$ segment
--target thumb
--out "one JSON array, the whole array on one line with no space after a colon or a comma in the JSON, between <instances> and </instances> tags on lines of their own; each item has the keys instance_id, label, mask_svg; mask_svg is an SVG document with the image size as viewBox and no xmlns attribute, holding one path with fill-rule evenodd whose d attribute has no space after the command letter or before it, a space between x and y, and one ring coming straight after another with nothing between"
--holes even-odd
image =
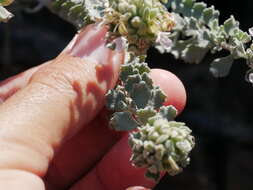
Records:
<instances>
[{"instance_id":1,"label":"thumb","mask_svg":"<svg viewBox=\"0 0 253 190\"><path fill-rule=\"evenodd\" d=\"M49 162L53 156L54 150L60 146L63 141L68 135L73 135L82 126L94 118L103 105L105 93L114 86L117 80L119 68L124 58L123 50L118 49L113 51L105 47L105 36L108 28L91 25L77 35L67 48L53 61L41 68L33 74L26 86L4 102L0 107L0 170L10 170L14 171L19 170L32 173L40 177L44 176L47 170ZM1 182L1 173L0 174L0 184Z\"/></svg>"}]
</instances>

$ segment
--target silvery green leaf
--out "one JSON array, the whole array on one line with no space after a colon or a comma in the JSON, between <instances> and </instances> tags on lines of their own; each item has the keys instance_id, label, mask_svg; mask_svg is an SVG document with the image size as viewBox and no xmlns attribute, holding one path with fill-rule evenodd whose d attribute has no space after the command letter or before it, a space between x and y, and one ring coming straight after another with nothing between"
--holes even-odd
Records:
<instances>
[{"instance_id":1,"label":"silvery green leaf","mask_svg":"<svg viewBox=\"0 0 253 190\"><path fill-rule=\"evenodd\" d=\"M129 75L125 85L126 90L130 93L130 91L131 93L135 85L141 82L142 80L141 76L137 74L133 75L129 76L131 75Z\"/></svg>"},{"instance_id":2,"label":"silvery green leaf","mask_svg":"<svg viewBox=\"0 0 253 190\"><path fill-rule=\"evenodd\" d=\"M251 36L246 32L244 32L240 30L236 32L234 36L240 41L243 43L249 43L251 40Z\"/></svg>"},{"instance_id":3,"label":"silvery green leaf","mask_svg":"<svg viewBox=\"0 0 253 190\"><path fill-rule=\"evenodd\" d=\"M171 49L170 53L177 59L181 59L181 56L184 49L186 49L187 43L188 42L183 41L179 40L181 41L176 41Z\"/></svg>"},{"instance_id":4,"label":"silvery green leaf","mask_svg":"<svg viewBox=\"0 0 253 190\"><path fill-rule=\"evenodd\" d=\"M220 30L219 24L219 20L217 19L213 19L209 24L210 29L211 27L212 32L218 32L219 28Z\"/></svg>"},{"instance_id":5,"label":"silvery green leaf","mask_svg":"<svg viewBox=\"0 0 253 190\"><path fill-rule=\"evenodd\" d=\"M152 179L154 179L156 181L160 178L160 174L158 173L154 173L147 171L145 174L146 177Z\"/></svg>"},{"instance_id":6,"label":"silvery green leaf","mask_svg":"<svg viewBox=\"0 0 253 190\"><path fill-rule=\"evenodd\" d=\"M106 104L107 108L111 109L109 110L120 111L126 111L128 109L128 105L127 98L124 92L125 91L123 91L119 89L115 90L111 90L107 93L106 98Z\"/></svg>"},{"instance_id":7,"label":"silvery green leaf","mask_svg":"<svg viewBox=\"0 0 253 190\"><path fill-rule=\"evenodd\" d=\"M196 0L183 0L183 5L182 3L183 7L181 10L181 13L185 15L186 16L191 16L192 12L192 8Z\"/></svg>"},{"instance_id":8,"label":"silvery green leaf","mask_svg":"<svg viewBox=\"0 0 253 190\"><path fill-rule=\"evenodd\" d=\"M230 54L229 56L215 59L212 63L210 69L211 73L216 77L223 77L227 76L232 66L234 60L232 56Z\"/></svg>"},{"instance_id":9,"label":"silvery green leaf","mask_svg":"<svg viewBox=\"0 0 253 190\"><path fill-rule=\"evenodd\" d=\"M231 51L231 55L232 55L234 59L242 58L246 58L246 52L244 44L236 38L235 37L231 40L232 42L230 43L234 45L234 47Z\"/></svg>"},{"instance_id":10,"label":"silvery green leaf","mask_svg":"<svg viewBox=\"0 0 253 190\"><path fill-rule=\"evenodd\" d=\"M138 108L145 108L148 104L151 97L152 93L150 89L144 81L140 81L142 82L133 85L133 88L131 92L130 91L130 96L133 100L137 107Z\"/></svg>"},{"instance_id":11,"label":"silvery green leaf","mask_svg":"<svg viewBox=\"0 0 253 190\"><path fill-rule=\"evenodd\" d=\"M175 27L172 29L178 31L182 31L184 28L186 24L186 20L181 17L180 15L173 12L171 14L173 19L175 22Z\"/></svg>"},{"instance_id":12,"label":"silvery green leaf","mask_svg":"<svg viewBox=\"0 0 253 190\"><path fill-rule=\"evenodd\" d=\"M164 118L165 118L169 121L170 121L174 120L177 114L177 109L173 106L162 106L159 111L159 115Z\"/></svg>"},{"instance_id":13,"label":"silvery green leaf","mask_svg":"<svg viewBox=\"0 0 253 190\"><path fill-rule=\"evenodd\" d=\"M181 56L184 61L190 63L200 63L202 61L206 54L209 50L209 48L203 48L199 46L195 45L191 45L187 46L182 52L182 55Z\"/></svg>"},{"instance_id":14,"label":"silvery green leaf","mask_svg":"<svg viewBox=\"0 0 253 190\"><path fill-rule=\"evenodd\" d=\"M239 26L239 22L235 20L233 16L232 16L224 22L224 29L227 34L231 36L233 36L235 32Z\"/></svg>"},{"instance_id":15,"label":"silvery green leaf","mask_svg":"<svg viewBox=\"0 0 253 190\"><path fill-rule=\"evenodd\" d=\"M86 25L91 23L91 20L88 14L87 10L84 5L84 0L53 0L51 4L49 6L50 10L58 15L62 18L76 26L78 28L80 28Z\"/></svg>"},{"instance_id":16,"label":"silvery green leaf","mask_svg":"<svg viewBox=\"0 0 253 190\"><path fill-rule=\"evenodd\" d=\"M140 65L140 61L137 57L137 59L135 59L129 63L127 64L122 65L120 75L120 79L124 82L128 81L127 80L130 75L140 75L144 73L149 73L150 71L149 67L148 67L147 63L141 63Z\"/></svg>"},{"instance_id":17,"label":"silvery green leaf","mask_svg":"<svg viewBox=\"0 0 253 190\"><path fill-rule=\"evenodd\" d=\"M6 22L11 19L14 15L8 11L8 10L1 6L0 7L0 22Z\"/></svg>"},{"instance_id":18,"label":"silvery green leaf","mask_svg":"<svg viewBox=\"0 0 253 190\"><path fill-rule=\"evenodd\" d=\"M149 101L149 105L151 105L156 109L157 109L162 106L166 98L166 96L164 92L158 87L155 87L152 92L152 98L150 102Z\"/></svg>"},{"instance_id":19,"label":"silvery green leaf","mask_svg":"<svg viewBox=\"0 0 253 190\"><path fill-rule=\"evenodd\" d=\"M150 89L154 88L153 87L153 81L150 77L147 72L144 72L141 76L142 80L145 81L145 82Z\"/></svg>"},{"instance_id":20,"label":"silvery green leaf","mask_svg":"<svg viewBox=\"0 0 253 190\"><path fill-rule=\"evenodd\" d=\"M249 30L250 36L247 32L243 32L239 27L239 22L235 20L233 15L220 26L219 19L220 12L214 8L214 6L207 7L207 4L202 2L197 2L194 0L170 0L168 4L166 5L169 10L172 10L172 14L176 23L170 36L173 42L171 50L167 52L172 53L175 57L183 60L189 63L197 63L201 61L208 52L216 53L222 50L226 50L232 55L233 59L237 59L241 58L246 59L248 63L252 62L253 58L246 50L249 45L247 43L251 42L251 38L253 35L253 29ZM219 59L212 64L216 67L209 69L217 74L215 75L221 75L215 68L218 68ZM229 64L219 66L224 70L229 70ZM161 53L166 52L162 48L158 47ZM226 71L222 73L221 76L226 75Z\"/></svg>"},{"instance_id":21,"label":"silvery green leaf","mask_svg":"<svg viewBox=\"0 0 253 190\"><path fill-rule=\"evenodd\" d=\"M99 20L103 18L104 12L109 6L109 1L107 0L83 0L85 4L84 6L85 6L88 11L88 13L90 17L91 20L95 21Z\"/></svg>"},{"instance_id":22,"label":"silvery green leaf","mask_svg":"<svg viewBox=\"0 0 253 190\"><path fill-rule=\"evenodd\" d=\"M136 63L136 65L135 66L138 71L139 74L148 73L150 72L150 68L149 68L147 63Z\"/></svg>"},{"instance_id":23,"label":"silvery green leaf","mask_svg":"<svg viewBox=\"0 0 253 190\"><path fill-rule=\"evenodd\" d=\"M203 14L203 10L207 7L206 3L202 2L198 2L193 5L192 16L197 19L200 19L201 18Z\"/></svg>"},{"instance_id":24,"label":"silvery green leaf","mask_svg":"<svg viewBox=\"0 0 253 190\"><path fill-rule=\"evenodd\" d=\"M147 123L149 118L155 116L157 112L151 107L145 107L147 108L137 110L137 111L136 115L137 113L138 118L143 124L144 125Z\"/></svg>"},{"instance_id":25,"label":"silvery green leaf","mask_svg":"<svg viewBox=\"0 0 253 190\"><path fill-rule=\"evenodd\" d=\"M190 17L189 24L189 29L192 30L196 30L196 33L199 28L199 25L196 18L192 17Z\"/></svg>"},{"instance_id":26,"label":"silvery green leaf","mask_svg":"<svg viewBox=\"0 0 253 190\"><path fill-rule=\"evenodd\" d=\"M160 32L157 37L156 41L156 45L155 46L161 53L168 52L170 51L173 43L171 39L170 38L170 34L172 33L168 32Z\"/></svg>"},{"instance_id":27,"label":"silvery green leaf","mask_svg":"<svg viewBox=\"0 0 253 190\"><path fill-rule=\"evenodd\" d=\"M129 75L133 75L138 74L138 71L134 71L134 69L133 65L131 65L125 64L121 66L120 77L119 75L121 81L122 80L123 82L127 82L125 81L127 80Z\"/></svg>"},{"instance_id":28,"label":"silvery green leaf","mask_svg":"<svg viewBox=\"0 0 253 190\"><path fill-rule=\"evenodd\" d=\"M252 27L248 29L249 34L252 38L253 36L253 27Z\"/></svg>"},{"instance_id":29,"label":"silvery green leaf","mask_svg":"<svg viewBox=\"0 0 253 190\"><path fill-rule=\"evenodd\" d=\"M117 131L130 131L136 129L138 126L138 124L134 119L131 113L129 112L115 112L112 117L110 121L110 127Z\"/></svg>"},{"instance_id":30,"label":"silvery green leaf","mask_svg":"<svg viewBox=\"0 0 253 190\"><path fill-rule=\"evenodd\" d=\"M218 18L219 16L219 11L215 10L214 7L214 6L210 6L212 7L206 8L203 10L203 18L204 24L205 22L208 26L209 25L211 21Z\"/></svg>"}]
</instances>

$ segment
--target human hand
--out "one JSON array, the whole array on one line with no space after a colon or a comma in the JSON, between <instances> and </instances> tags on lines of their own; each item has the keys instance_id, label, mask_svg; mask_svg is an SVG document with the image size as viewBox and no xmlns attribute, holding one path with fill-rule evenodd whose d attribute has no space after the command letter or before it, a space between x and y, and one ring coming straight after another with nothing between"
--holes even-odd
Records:
<instances>
[{"instance_id":1,"label":"human hand","mask_svg":"<svg viewBox=\"0 0 253 190\"><path fill-rule=\"evenodd\" d=\"M101 28L94 26L89 26L77 35L63 52L55 59L4 81L0 85L0 98L2 102L0 108L0 189L17 190L60 190L64 189L77 190L123 190L131 186L139 185L151 188L156 184L143 176L146 170L133 167L129 161L131 153L128 143L128 136L126 132L113 132L107 126L108 120L106 111L103 107L106 92L116 84L120 66L123 62L125 52L119 48L113 51L106 48L104 39L107 29L106 27ZM172 104L180 110L184 107L186 97L183 85L173 74L163 70L156 69L151 71L151 76L155 84L159 85L168 96L169 100L165 104ZM141 187L133 187L127 190L145 190Z\"/></svg>"}]
</instances>

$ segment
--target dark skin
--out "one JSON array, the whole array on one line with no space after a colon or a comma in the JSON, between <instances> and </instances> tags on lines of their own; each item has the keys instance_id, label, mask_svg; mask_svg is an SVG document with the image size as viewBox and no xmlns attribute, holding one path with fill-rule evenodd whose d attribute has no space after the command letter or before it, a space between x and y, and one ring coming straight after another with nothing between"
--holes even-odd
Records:
<instances>
[{"instance_id":1,"label":"dark skin","mask_svg":"<svg viewBox=\"0 0 253 190\"><path fill-rule=\"evenodd\" d=\"M104 39L107 27L89 26L74 38L68 47L55 59L4 81L0 85L0 97L2 101L0 108L0 189L17 190L59 190L63 189L76 190L123 190L129 188L128 190L142 190L155 187L155 183L144 177L145 169L135 168L129 161L131 151L127 142L128 132L114 132L108 128L108 113L104 107L105 95L108 90L114 87L117 81L120 66L123 62L124 56L124 50L120 49L113 51L106 48ZM158 69L153 69L150 75L154 82L162 88L169 98L165 104L172 104L181 112L185 104L186 98L184 87L178 78L170 72Z\"/></svg>"}]
</instances>

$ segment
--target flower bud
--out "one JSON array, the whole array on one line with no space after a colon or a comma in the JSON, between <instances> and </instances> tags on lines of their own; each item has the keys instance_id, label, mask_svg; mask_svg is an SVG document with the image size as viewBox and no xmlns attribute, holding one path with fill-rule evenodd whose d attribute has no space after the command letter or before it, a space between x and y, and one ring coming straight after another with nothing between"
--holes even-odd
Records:
<instances>
[{"instance_id":1,"label":"flower bud","mask_svg":"<svg viewBox=\"0 0 253 190\"><path fill-rule=\"evenodd\" d=\"M124 23L120 23L118 28L120 35L122 35L123 36L128 34L128 32L126 26L125 27Z\"/></svg>"},{"instance_id":2,"label":"flower bud","mask_svg":"<svg viewBox=\"0 0 253 190\"><path fill-rule=\"evenodd\" d=\"M132 13L132 15L136 15L137 13L137 9L135 5L129 5L128 10L128 11Z\"/></svg>"},{"instance_id":3,"label":"flower bud","mask_svg":"<svg viewBox=\"0 0 253 190\"><path fill-rule=\"evenodd\" d=\"M119 12L124 14L124 12L125 14L128 10L129 5L125 2L122 2L118 4L118 8Z\"/></svg>"},{"instance_id":4,"label":"flower bud","mask_svg":"<svg viewBox=\"0 0 253 190\"><path fill-rule=\"evenodd\" d=\"M160 177L160 172L167 171L171 175L175 175L181 172L183 167L185 167L189 162L189 154L194 146L194 139L191 135L191 130L183 123L172 121L168 121L162 118L156 118L143 127L140 127L138 132L131 134L129 139L129 143L132 148L133 152L133 156L131 158L132 163L139 167L147 167L147 176L156 180ZM135 158L140 158L139 155L143 156L141 160ZM142 140L142 143L138 142Z\"/></svg>"},{"instance_id":5,"label":"flower bud","mask_svg":"<svg viewBox=\"0 0 253 190\"><path fill-rule=\"evenodd\" d=\"M159 0L153 1L155 0L110 0L110 10L110 14L106 13L104 17L106 23L110 24L111 22L113 27L110 32L114 33L114 36L123 35L127 39L129 43L129 47L133 45L137 46L137 50L133 52L137 55L141 55L156 41L157 35L161 32L168 32L172 29L172 25L173 21L171 20L166 8ZM138 36L137 38L131 36L133 35Z\"/></svg>"},{"instance_id":6,"label":"flower bud","mask_svg":"<svg viewBox=\"0 0 253 190\"><path fill-rule=\"evenodd\" d=\"M141 26L142 22L143 22L139 16L134 16L136 17L133 17L131 21L131 25L136 28L139 28Z\"/></svg>"}]
</instances>

